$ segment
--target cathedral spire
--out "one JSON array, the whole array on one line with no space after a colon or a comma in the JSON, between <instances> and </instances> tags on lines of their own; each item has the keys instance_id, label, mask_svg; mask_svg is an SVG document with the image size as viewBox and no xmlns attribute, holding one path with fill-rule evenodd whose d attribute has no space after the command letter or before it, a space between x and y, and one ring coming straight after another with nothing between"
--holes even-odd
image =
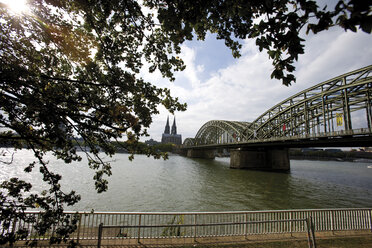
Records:
<instances>
[{"instance_id":1,"label":"cathedral spire","mask_svg":"<svg viewBox=\"0 0 372 248\"><path fill-rule=\"evenodd\" d=\"M165 127L164 134L170 134L169 118L169 117L168 115L167 120L167 122Z\"/></svg>"},{"instance_id":2,"label":"cathedral spire","mask_svg":"<svg viewBox=\"0 0 372 248\"><path fill-rule=\"evenodd\" d=\"M176 119L174 116L174 121L172 127L171 134L175 135L176 134L177 134Z\"/></svg>"},{"instance_id":3,"label":"cathedral spire","mask_svg":"<svg viewBox=\"0 0 372 248\"><path fill-rule=\"evenodd\" d=\"M181 134L177 134L176 118L174 116L173 124L170 132L169 117L168 115L167 120L164 133L162 134L162 138L161 143L165 144L170 143L178 145L181 145L182 143L182 136Z\"/></svg>"}]
</instances>

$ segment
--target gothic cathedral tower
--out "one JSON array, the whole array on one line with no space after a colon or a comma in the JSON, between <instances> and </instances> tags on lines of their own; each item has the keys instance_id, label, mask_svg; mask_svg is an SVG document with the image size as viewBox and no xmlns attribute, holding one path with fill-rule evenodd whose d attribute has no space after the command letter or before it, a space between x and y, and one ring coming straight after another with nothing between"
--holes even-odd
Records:
<instances>
[{"instance_id":1,"label":"gothic cathedral tower","mask_svg":"<svg viewBox=\"0 0 372 248\"><path fill-rule=\"evenodd\" d=\"M164 132L162 135L162 143L172 143L177 145L181 145L182 143L182 136L179 134L177 134L177 129L175 117L174 118L174 119L171 131L170 130L169 121L169 117L168 115Z\"/></svg>"},{"instance_id":2,"label":"gothic cathedral tower","mask_svg":"<svg viewBox=\"0 0 372 248\"><path fill-rule=\"evenodd\" d=\"M168 115L166 124L164 134L170 134L169 118L169 117Z\"/></svg>"},{"instance_id":3,"label":"gothic cathedral tower","mask_svg":"<svg viewBox=\"0 0 372 248\"><path fill-rule=\"evenodd\" d=\"M172 127L171 133L172 135L176 135L177 133L176 120L174 116L174 121Z\"/></svg>"}]
</instances>

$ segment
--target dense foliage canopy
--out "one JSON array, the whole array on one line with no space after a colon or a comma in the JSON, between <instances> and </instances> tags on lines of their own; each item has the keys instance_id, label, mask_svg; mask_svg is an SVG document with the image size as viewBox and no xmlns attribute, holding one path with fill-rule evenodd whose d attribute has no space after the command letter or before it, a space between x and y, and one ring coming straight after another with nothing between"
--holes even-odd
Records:
<instances>
[{"instance_id":1,"label":"dense foliage canopy","mask_svg":"<svg viewBox=\"0 0 372 248\"><path fill-rule=\"evenodd\" d=\"M0 243L12 242L28 235L27 229L7 232L16 219L36 223L36 229L41 235L53 224L60 222L65 224L56 229L52 242L59 242L67 237L75 229L77 220L62 214L65 205L74 205L81 198L74 191L67 193L62 191L59 182L62 176L52 172L44 158L47 151L68 163L81 160L76 147L86 150L90 167L96 170L95 179L97 192L107 190L105 175L111 175L110 164L101 159L100 152L110 155L115 154L116 146L113 141L126 140L125 149L137 151L136 145L140 136L145 135L154 114L158 114L158 106L163 105L171 112L185 110L186 106L171 96L168 89L159 88L141 78L140 73L147 69L150 73L159 70L168 80L174 80L173 71L184 70L184 63L177 56L180 52L180 45L195 36L202 41L208 32L215 33L232 51L234 57L239 57L240 40L254 37L260 50L266 50L274 65L271 76L281 80L286 86L295 80L292 73L295 69L293 64L304 51L301 29L317 33L337 24L346 30L371 32L371 7L367 1L339 1L332 10L319 8L313 0L256 0L252 1L230 0L219 1L209 0L144 0L141 5L135 0L118 1L88 0L28 0L28 11L20 14L10 11L4 3L0 2L0 123L1 127L0 144L33 150L36 158L24 171L29 172L38 166L44 180L50 185L49 189L38 194L30 194L32 183L13 178L1 183L0 201L2 233ZM43 210L42 218L37 220L26 216L23 211L33 208ZM156 157L161 156L149 148L143 152ZM11 161L0 161L1 166L12 165Z\"/></svg>"}]
</instances>

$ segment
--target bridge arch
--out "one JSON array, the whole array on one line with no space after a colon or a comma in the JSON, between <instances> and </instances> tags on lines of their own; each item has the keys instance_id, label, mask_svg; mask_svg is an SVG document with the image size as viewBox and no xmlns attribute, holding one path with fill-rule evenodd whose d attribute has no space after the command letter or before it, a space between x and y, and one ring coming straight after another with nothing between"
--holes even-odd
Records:
<instances>
[{"instance_id":1,"label":"bridge arch","mask_svg":"<svg viewBox=\"0 0 372 248\"><path fill-rule=\"evenodd\" d=\"M194 146L195 144L194 138L186 138L183 143L183 146L190 147L190 146Z\"/></svg>"},{"instance_id":2,"label":"bridge arch","mask_svg":"<svg viewBox=\"0 0 372 248\"><path fill-rule=\"evenodd\" d=\"M183 144L187 147L188 146L201 145L212 144L229 143L244 140L248 137L249 133L249 128L247 127L251 124L248 122L233 121L219 120L212 120L204 124L199 130L196 135L194 139L186 139Z\"/></svg>"},{"instance_id":3,"label":"bridge arch","mask_svg":"<svg viewBox=\"0 0 372 248\"><path fill-rule=\"evenodd\" d=\"M372 126L372 114L371 110L372 92L372 65L339 76L316 85L300 92L288 98L269 109L252 122L247 129L251 133L246 137L246 141L254 139L263 139L276 138L288 136L317 136L328 133L335 132L335 122L338 122L338 126L342 124L345 131L352 130L351 113L362 109L366 109L367 123L369 130Z\"/></svg>"}]
</instances>

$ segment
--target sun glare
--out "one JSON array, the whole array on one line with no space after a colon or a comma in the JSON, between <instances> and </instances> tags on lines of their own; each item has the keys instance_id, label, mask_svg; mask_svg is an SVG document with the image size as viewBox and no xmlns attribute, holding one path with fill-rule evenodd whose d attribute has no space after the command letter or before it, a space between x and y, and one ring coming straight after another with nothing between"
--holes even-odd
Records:
<instances>
[{"instance_id":1,"label":"sun glare","mask_svg":"<svg viewBox=\"0 0 372 248\"><path fill-rule=\"evenodd\" d=\"M15 14L23 14L28 12L28 9L27 0L0 0L0 4L1 3L5 4L10 11Z\"/></svg>"}]
</instances>

